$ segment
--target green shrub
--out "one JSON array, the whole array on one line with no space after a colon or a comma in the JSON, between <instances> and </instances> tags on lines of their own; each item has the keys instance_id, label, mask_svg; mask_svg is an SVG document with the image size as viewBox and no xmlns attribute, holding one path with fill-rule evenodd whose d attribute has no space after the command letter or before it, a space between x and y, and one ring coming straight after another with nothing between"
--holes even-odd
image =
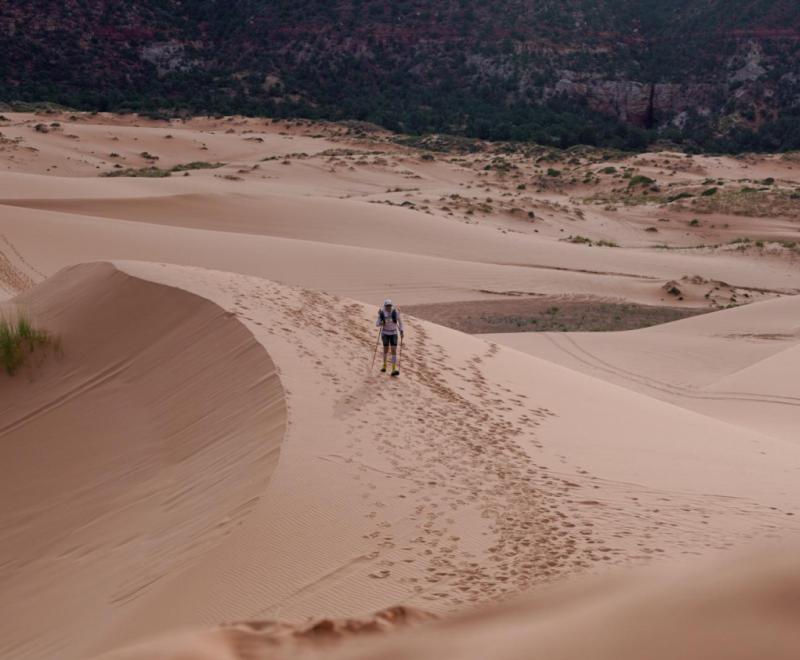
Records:
<instances>
[{"instance_id":1,"label":"green shrub","mask_svg":"<svg viewBox=\"0 0 800 660\"><path fill-rule=\"evenodd\" d=\"M655 183L653 179L644 175L636 175L631 177L628 185L629 187L651 185Z\"/></svg>"},{"instance_id":2,"label":"green shrub","mask_svg":"<svg viewBox=\"0 0 800 660\"><path fill-rule=\"evenodd\" d=\"M100 174L101 177L135 177L158 178L168 177L171 176L171 171L162 169L155 167L148 167L139 169L131 168L110 171Z\"/></svg>"},{"instance_id":3,"label":"green shrub","mask_svg":"<svg viewBox=\"0 0 800 660\"><path fill-rule=\"evenodd\" d=\"M223 167L224 163L214 163L199 161L195 161L189 163L177 165L170 169L173 172L180 172L193 170L216 169Z\"/></svg>"},{"instance_id":4,"label":"green shrub","mask_svg":"<svg viewBox=\"0 0 800 660\"><path fill-rule=\"evenodd\" d=\"M21 315L14 320L9 320L5 318L0 318L0 363L9 375L13 375L35 351L50 348L58 350L60 346L59 341L49 333L35 327L25 316Z\"/></svg>"}]
</instances>

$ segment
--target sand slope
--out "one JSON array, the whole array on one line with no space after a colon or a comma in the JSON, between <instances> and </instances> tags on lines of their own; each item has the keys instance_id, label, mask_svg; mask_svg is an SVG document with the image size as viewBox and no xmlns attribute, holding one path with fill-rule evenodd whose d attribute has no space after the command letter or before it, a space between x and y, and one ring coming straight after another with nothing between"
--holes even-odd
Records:
<instances>
[{"instance_id":1,"label":"sand slope","mask_svg":"<svg viewBox=\"0 0 800 660\"><path fill-rule=\"evenodd\" d=\"M577 660L590 657L599 660L639 659L666 660L678 657L688 660L740 660L764 657L787 660L800 654L800 632L797 626L800 573L796 547L785 551L747 557L734 562L700 562L679 572L673 571L636 581L599 582L585 589L576 589L449 622L423 631L327 656L341 660L436 658L516 660L526 658L557 660Z\"/></svg>"},{"instance_id":2,"label":"sand slope","mask_svg":"<svg viewBox=\"0 0 800 660\"><path fill-rule=\"evenodd\" d=\"M393 381L367 371L374 344L370 309L354 302L236 274L154 264L120 263L74 267L32 292L23 301L64 334L64 361L49 360L29 384L6 378L4 397L20 420L7 426L4 465L23 482L7 481L3 555L10 558L2 598L11 598L19 617L1 636L16 657L73 656L106 650L177 628L235 620L283 619L293 623L322 616L360 616L401 603L442 613L589 571L736 546L748 538L796 536L798 446L746 431L460 333L410 318L402 380ZM270 359L275 363L288 401L289 423L277 468L269 475L282 429L282 400ZM79 492L49 516L27 517L72 488ZM42 549L24 566L17 565L33 538ZM86 377L84 362L98 372Z\"/></svg>"},{"instance_id":3,"label":"sand slope","mask_svg":"<svg viewBox=\"0 0 800 660\"><path fill-rule=\"evenodd\" d=\"M269 356L236 319L198 296L129 277L106 263L70 269L17 302L63 339L63 356L49 356L42 365L12 378L0 373L0 494L0 581L4 610L16 613L0 622L0 657L76 657L146 590L217 545L252 513L275 469L285 426L284 394Z\"/></svg>"},{"instance_id":4,"label":"sand slope","mask_svg":"<svg viewBox=\"0 0 800 660\"><path fill-rule=\"evenodd\" d=\"M165 660L218 658L236 660L282 659L286 658L346 660L415 660L428 658L521 660L525 659L560 660L637 660L644 657L655 660L679 658L687 660L746 660L765 657L781 660L795 659L800 653L800 633L797 626L800 573L796 547L739 557L734 562L697 562L682 568L625 577L619 576L549 593L385 638L370 636L323 634L314 646L278 648L271 628L228 627L172 638L102 656L104 660Z\"/></svg>"},{"instance_id":5,"label":"sand slope","mask_svg":"<svg viewBox=\"0 0 800 660\"><path fill-rule=\"evenodd\" d=\"M131 117L72 115L46 118L11 112L0 128L0 289L12 294L74 262L108 259L130 259L189 264L241 272L366 300L381 300L391 287L407 304L525 294L594 296L651 304L704 307L710 304L703 294L720 279L752 298L800 291L797 255L789 250L751 254L728 249L654 249L655 244L673 248L727 241L751 233L753 226L775 238L797 238L795 218L746 218L729 214L694 230L685 214L653 203L607 213L588 200L619 185L613 177L590 187L542 180L541 165L528 158L514 158L516 168L507 173L485 170L484 157L425 159L417 150L399 147L388 135L349 137L345 128L328 125L306 126L239 118L162 123ZM100 174L199 162L215 168L176 173L168 178L99 178ZM677 171L689 184L702 182L702 168L716 169L738 187L747 164L737 173L730 159L701 159L697 173ZM683 286L685 300L673 300L662 288L666 281L699 275L711 283L700 287ZM568 237L586 234L621 244L621 249L572 244ZM669 183L676 179L643 157L636 167ZM656 222L654 214L671 218L655 235L643 232ZM790 179L795 173L778 161L764 163ZM34 128L45 119L61 125L45 134ZM680 163L664 154L674 170ZM582 163L588 173L598 166Z\"/></svg>"},{"instance_id":6,"label":"sand slope","mask_svg":"<svg viewBox=\"0 0 800 660\"><path fill-rule=\"evenodd\" d=\"M691 410L796 443L800 426L800 399L797 395L795 374L800 356L800 297L792 296L753 304L641 330L615 333L522 333L484 336L490 339L576 370Z\"/></svg>"},{"instance_id":7,"label":"sand slope","mask_svg":"<svg viewBox=\"0 0 800 660\"><path fill-rule=\"evenodd\" d=\"M368 370L375 346L374 305L388 294L401 304L499 300L629 301L666 307L713 308L800 292L794 165L784 158L691 158L665 153L611 157L592 152L480 145L475 153L426 151L362 127L236 118L157 122L130 117L10 114L0 118L0 299L12 298L63 339L64 355L47 357L12 379L0 373L0 606L14 615L0 619L0 657L71 659L133 645L129 657L258 657L262 650L330 654L320 640L450 613L633 565L727 552L757 538L797 539L800 449L797 439L798 298L786 297L647 330L620 334L474 338L410 317L399 381ZM618 631L631 621L687 644L701 638L676 632L683 611L712 622L724 616L759 628L736 643L745 652L768 623L749 606L785 611L775 580L793 584L793 569L781 563L772 574L749 572L695 589L623 580L586 593L521 604L383 647L364 646L365 657L516 657L535 648L554 658L586 655L585 639L608 657L627 657ZM97 175L199 162L206 165L160 178ZM722 179L713 198L700 194L710 175ZM744 595L741 606L726 608L731 590ZM657 185L638 187L634 174L650 175ZM167 646L139 643L166 634ZM778 620L772 638L785 637Z\"/></svg>"}]
</instances>

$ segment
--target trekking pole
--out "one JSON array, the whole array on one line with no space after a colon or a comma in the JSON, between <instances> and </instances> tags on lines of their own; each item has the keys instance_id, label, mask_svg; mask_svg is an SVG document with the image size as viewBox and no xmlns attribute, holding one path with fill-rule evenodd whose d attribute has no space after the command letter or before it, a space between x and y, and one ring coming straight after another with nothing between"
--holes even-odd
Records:
<instances>
[{"instance_id":1,"label":"trekking pole","mask_svg":"<svg viewBox=\"0 0 800 660\"><path fill-rule=\"evenodd\" d=\"M377 356L378 349L380 344L382 329L379 329L378 335L375 347L373 358L370 369L370 372L372 372L374 368L374 363Z\"/></svg>"},{"instance_id":2,"label":"trekking pole","mask_svg":"<svg viewBox=\"0 0 800 660\"><path fill-rule=\"evenodd\" d=\"M400 366L402 354L402 350L404 342L404 339L401 335L400 342L398 348L397 364L397 368L398 372L400 370Z\"/></svg>"}]
</instances>

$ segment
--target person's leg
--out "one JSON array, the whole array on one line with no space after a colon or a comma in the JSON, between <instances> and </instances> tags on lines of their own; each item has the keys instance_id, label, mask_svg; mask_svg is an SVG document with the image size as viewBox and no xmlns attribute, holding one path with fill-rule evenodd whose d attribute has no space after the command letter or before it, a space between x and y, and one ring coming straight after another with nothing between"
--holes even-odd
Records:
<instances>
[{"instance_id":1,"label":"person's leg","mask_svg":"<svg viewBox=\"0 0 800 660\"><path fill-rule=\"evenodd\" d=\"M387 359L389 348L390 342L388 336L382 333L383 351L383 362L381 371L385 372L387 369Z\"/></svg>"}]
</instances>

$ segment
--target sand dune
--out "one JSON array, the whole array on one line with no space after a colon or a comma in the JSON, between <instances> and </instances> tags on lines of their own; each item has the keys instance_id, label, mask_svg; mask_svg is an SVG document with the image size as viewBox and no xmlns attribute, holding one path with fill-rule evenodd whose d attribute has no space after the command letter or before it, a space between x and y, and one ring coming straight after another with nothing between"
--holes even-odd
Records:
<instances>
[{"instance_id":1,"label":"sand dune","mask_svg":"<svg viewBox=\"0 0 800 660\"><path fill-rule=\"evenodd\" d=\"M285 425L284 394L269 356L238 321L200 297L130 278L106 263L72 269L16 301L63 338L63 355L48 358L42 366L14 378L0 377L0 457L4 467L2 483L0 569L4 608L16 613L0 622L0 657L61 657L61 644L70 639L73 658L109 625L109 611L126 611L141 593L217 545L247 519L262 496L276 464Z\"/></svg>"},{"instance_id":2,"label":"sand dune","mask_svg":"<svg viewBox=\"0 0 800 660\"><path fill-rule=\"evenodd\" d=\"M60 128L43 135L33 128L42 117L10 113L10 123L0 127L7 141L0 154L9 171L0 172L0 231L15 247L0 246L12 267L36 281L72 263L110 258L163 261L232 270L363 299L381 299L388 287L399 289L406 304L524 294L589 296L663 305L709 306L704 294L714 286L684 286L684 300L673 300L662 288L665 282L698 275L708 281L723 281L753 297L800 291L800 275L791 252L767 258L725 250L653 250L653 242L673 247L736 238L745 231L742 217L730 214L694 230L682 214L658 207L633 207L621 218L579 200L607 190L528 190L538 176L522 158L516 174L487 174L480 160L448 159L424 160L417 152L399 147L386 136L351 138L335 127L274 124L253 120L202 120L164 125L136 118L92 117L57 117ZM199 161L222 167L163 178L96 178L114 168L168 167ZM793 218L759 219L766 236L790 239L797 230ZM585 233L623 245L622 249L576 245L565 239ZM699 159L698 168L721 168L718 175L734 178L733 163L725 159ZM670 219L651 240L644 240L656 213ZM642 169L656 177L666 166L652 167L643 159ZM3 287L12 293L20 287L7 277ZM686 173L687 185L702 175ZM523 210L530 208L536 219L531 221ZM45 236L60 249L42 243ZM314 262L313 270L297 265ZM779 174L793 176L785 167Z\"/></svg>"},{"instance_id":3,"label":"sand dune","mask_svg":"<svg viewBox=\"0 0 800 660\"><path fill-rule=\"evenodd\" d=\"M474 153L425 151L363 127L236 118L157 122L134 117L8 113L0 122L0 301L23 309L62 340L63 354L40 355L14 378L0 372L0 605L0 656L18 659L141 658L375 657L632 658L685 650L684 657L795 657L797 638L784 624L796 599L796 556L745 560L717 569L718 556L759 539L800 539L797 369L800 343L797 215L787 200L799 179L788 160L547 152L530 153L480 144ZM388 294L403 306L421 303L529 299L582 305L605 300L715 312L656 327L620 333L550 333L473 337L409 316L399 380L369 370L375 347L374 306ZM697 196L710 175L724 180L711 211L663 197L687 188ZM158 177L97 175L199 162L210 167ZM420 630L369 637L433 617L447 619ZM658 183L652 190L631 192L632 173L645 173ZM767 175L777 180L750 198L738 188ZM657 561L678 565L649 576L627 571ZM509 599L514 603L492 611L486 604Z\"/></svg>"},{"instance_id":4,"label":"sand dune","mask_svg":"<svg viewBox=\"0 0 800 660\"><path fill-rule=\"evenodd\" d=\"M4 526L21 545L50 532L54 537L28 565L10 565L4 597L13 597L18 617L2 637L17 657L37 657L57 649L63 658L101 651L184 626L277 617L294 623L318 616L360 616L401 602L440 614L556 579L661 557L710 552L756 537L796 535L796 478L800 447L748 432L459 333L411 319L403 381L386 384L367 370L372 351L370 309L354 302L245 276L184 267L124 263L70 268L21 300L64 333L65 359L46 363L55 373L33 378L34 395L16 398L5 463L23 480L40 470L41 450L26 454L19 447L39 447L34 437L60 442L48 457L64 472L50 488L30 487L30 501L8 498ZM270 359L274 361L287 395L290 422L273 475L255 467L272 464L276 445L262 442L271 433L280 441L282 404ZM31 526L24 513L52 503L56 493L91 483L63 504L84 522L72 520L60 507ZM188 376L165 360L171 353L194 377L192 388L178 387ZM112 420L120 420L112 445L98 444ZM50 603L47 632L41 631L43 597ZM83 320L97 332L79 344ZM41 415L26 413L26 401L40 401ZM163 436L149 430L153 420L163 419ZM77 586L91 579L92 599ZM242 436L224 430L234 418ZM20 545L12 543L7 556L20 557ZM21 484L8 484L11 493L26 493ZM96 375L85 375L83 364L96 365ZM81 640L67 643L67 627ZM219 428L208 415L227 421ZM137 534L137 520L149 523Z\"/></svg>"},{"instance_id":5,"label":"sand dune","mask_svg":"<svg viewBox=\"0 0 800 660\"><path fill-rule=\"evenodd\" d=\"M793 374L797 365L800 340L800 297L794 296L763 302L641 330L617 333L523 333L485 336L493 340L593 376L706 415L749 428L792 442L797 442L800 423L800 403Z\"/></svg>"}]
</instances>

